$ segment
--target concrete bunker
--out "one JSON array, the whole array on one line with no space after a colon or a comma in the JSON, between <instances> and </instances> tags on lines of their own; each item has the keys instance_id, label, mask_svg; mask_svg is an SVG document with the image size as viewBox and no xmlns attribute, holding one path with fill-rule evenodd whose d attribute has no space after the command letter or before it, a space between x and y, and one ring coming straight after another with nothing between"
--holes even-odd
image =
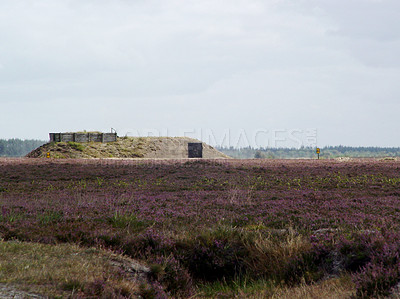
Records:
<instances>
[{"instance_id":1,"label":"concrete bunker","mask_svg":"<svg viewBox=\"0 0 400 299\"><path fill-rule=\"evenodd\" d=\"M203 156L203 144L201 143L193 143L189 142L188 145L188 158L202 158Z\"/></svg>"},{"instance_id":2,"label":"concrete bunker","mask_svg":"<svg viewBox=\"0 0 400 299\"><path fill-rule=\"evenodd\" d=\"M112 142L117 141L117 133L112 133L90 132L85 132L83 133L49 133L50 141L51 142L76 142L80 143L91 142L101 142L103 143L108 142Z\"/></svg>"}]
</instances>

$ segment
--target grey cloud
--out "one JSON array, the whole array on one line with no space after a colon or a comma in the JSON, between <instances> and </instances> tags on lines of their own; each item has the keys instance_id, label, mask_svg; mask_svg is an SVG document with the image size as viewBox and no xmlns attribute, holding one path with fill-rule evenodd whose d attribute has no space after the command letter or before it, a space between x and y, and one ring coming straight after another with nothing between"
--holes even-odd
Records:
<instances>
[{"instance_id":1,"label":"grey cloud","mask_svg":"<svg viewBox=\"0 0 400 299\"><path fill-rule=\"evenodd\" d=\"M330 144L369 143L386 145L400 142L395 129L399 121L392 111L398 108L400 92L397 82L399 77L399 4L394 1L353 0L299 1L279 0L191 1L171 0L132 1L21 0L0 2L0 103L4 116L0 121L0 128L12 128L0 137L27 137L46 136L48 130L107 129L112 126L128 131L138 128L185 128L207 126L216 129L227 128L252 130L256 128L299 128L318 127L323 143ZM73 115L52 113L75 105L82 108ZM367 120L373 118L375 125Z\"/></svg>"}]
</instances>

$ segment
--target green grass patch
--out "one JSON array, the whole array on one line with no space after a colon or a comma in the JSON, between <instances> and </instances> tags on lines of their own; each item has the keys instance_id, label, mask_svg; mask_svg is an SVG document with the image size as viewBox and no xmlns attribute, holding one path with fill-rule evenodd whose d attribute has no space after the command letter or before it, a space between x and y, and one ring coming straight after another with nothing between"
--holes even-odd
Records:
<instances>
[{"instance_id":1,"label":"green grass patch","mask_svg":"<svg viewBox=\"0 0 400 299\"><path fill-rule=\"evenodd\" d=\"M38 220L41 225L45 225L59 222L63 219L63 215L61 212L55 211L49 211L45 213L44 214L38 215Z\"/></svg>"},{"instance_id":2,"label":"green grass patch","mask_svg":"<svg viewBox=\"0 0 400 299\"><path fill-rule=\"evenodd\" d=\"M68 145L72 148L76 150L81 151L81 152L84 151L85 147L80 143L74 142L68 142Z\"/></svg>"},{"instance_id":3,"label":"green grass patch","mask_svg":"<svg viewBox=\"0 0 400 299\"><path fill-rule=\"evenodd\" d=\"M108 221L113 227L118 228L126 228L133 231L140 231L151 225L152 224L147 221L141 220L138 219L136 215L132 213L128 214L126 214L116 211L113 216L108 218Z\"/></svg>"}]
</instances>

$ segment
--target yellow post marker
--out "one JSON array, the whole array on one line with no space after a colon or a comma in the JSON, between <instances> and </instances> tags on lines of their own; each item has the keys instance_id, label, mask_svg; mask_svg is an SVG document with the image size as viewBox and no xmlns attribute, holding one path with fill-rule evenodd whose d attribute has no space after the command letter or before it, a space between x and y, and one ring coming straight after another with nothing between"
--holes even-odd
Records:
<instances>
[{"instance_id":1,"label":"yellow post marker","mask_svg":"<svg viewBox=\"0 0 400 299\"><path fill-rule=\"evenodd\" d=\"M47 152L47 158L50 158L50 152Z\"/></svg>"},{"instance_id":2,"label":"yellow post marker","mask_svg":"<svg viewBox=\"0 0 400 299\"><path fill-rule=\"evenodd\" d=\"M317 156L318 154L318 158L319 160L320 152L320 148L317 147L316 150Z\"/></svg>"}]
</instances>

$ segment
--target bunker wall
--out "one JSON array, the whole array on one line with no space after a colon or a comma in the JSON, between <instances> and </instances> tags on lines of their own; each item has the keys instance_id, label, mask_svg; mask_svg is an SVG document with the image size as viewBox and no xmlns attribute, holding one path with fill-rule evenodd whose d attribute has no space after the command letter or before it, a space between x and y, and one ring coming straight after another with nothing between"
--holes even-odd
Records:
<instances>
[{"instance_id":1,"label":"bunker wall","mask_svg":"<svg viewBox=\"0 0 400 299\"><path fill-rule=\"evenodd\" d=\"M51 142L77 142L81 143L90 142L113 142L117 140L117 134L115 133L49 133L50 141Z\"/></svg>"}]
</instances>

